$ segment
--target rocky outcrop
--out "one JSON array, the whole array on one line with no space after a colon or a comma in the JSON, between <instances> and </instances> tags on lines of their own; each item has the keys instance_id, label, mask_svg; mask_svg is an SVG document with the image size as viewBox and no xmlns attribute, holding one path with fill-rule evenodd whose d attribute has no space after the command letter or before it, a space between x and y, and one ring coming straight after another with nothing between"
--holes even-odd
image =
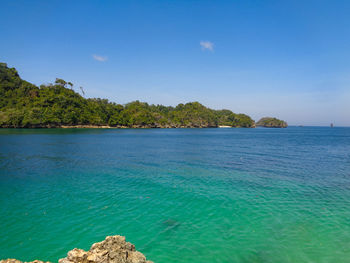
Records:
<instances>
[{"instance_id":1,"label":"rocky outcrop","mask_svg":"<svg viewBox=\"0 0 350 263\"><path fill-rule=\"evenodd\" d=\"M59 263L154 263L150 261L147 261L145 256L141 253L136 250L134 245L130 243L125 241L125 237L116 235L117 236L107 236L105 240L101 242L95 243L92 245L89 251L85 251L81 249L74 248L74 249L68 252L67 257L59 260ZM0 263L23 263L23 262L15 259L8 259L4 260L0 260ZM24 262L25 263L50 263L37 260L30 262Z\"/></svg>"},{"instance_id":2,"label":"rocky outcrop","mask_svg":"<svg viewBox=\"0 0 350 263\"><path fill-rule=\"evenodd\" d=\"M265 118L261 118L256 124L256 126L260 127L275 128L286 128L288 125L285 121L277 119L278 118L268 117L263 117Z\"/></svg>"},{"instance_id":3,"label":"rocky outcrop","mask_svg":"<svg viewBox=\"0 0 350 263\"><path fill-rule=\"evenodd\" d=\"M0 260L0 263L49 263L51 262L39 261L41 260L36 260L29 262L23 262L19 260L15 259L8 259L4 260Z\"/></svg>"}]
</instances>

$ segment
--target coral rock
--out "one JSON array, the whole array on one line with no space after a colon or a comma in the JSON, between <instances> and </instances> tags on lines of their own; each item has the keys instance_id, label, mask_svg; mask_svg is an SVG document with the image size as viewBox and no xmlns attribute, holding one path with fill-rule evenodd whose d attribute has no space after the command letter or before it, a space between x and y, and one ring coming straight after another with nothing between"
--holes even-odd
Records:
<instances>
[{"instance_id":1,"label":"coral rock","mask_svg":"<svg viewBox=\"0 0 350 263\"><path fill-rule=\"evenodd\" d=\"M153 263L152 261L147 261L145 256L141 253L136 250L134 245L130 243L125 241L125 237L116 235L118 236L107 236L105 240L101 242L95 243L92 245L89 251L84 251L84 250L75 248L67 253L67 257L59 260L59 263ZM0 263L51 263L37 260L30 262L24 262L14 259L8 259L4 260L0 260Z\"/></svg>"}]
</instances>

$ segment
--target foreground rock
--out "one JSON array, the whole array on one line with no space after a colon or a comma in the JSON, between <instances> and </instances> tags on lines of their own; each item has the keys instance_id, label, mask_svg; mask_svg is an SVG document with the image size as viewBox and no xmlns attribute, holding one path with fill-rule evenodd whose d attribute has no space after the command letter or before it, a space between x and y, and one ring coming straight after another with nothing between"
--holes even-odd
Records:
<instances>
[{"instance_id":1,"label":"foreground rock","mask_svg":"<svg viewBox=\"0 0 350 263\"><path fill-rule=\"evenodd\" d=\"M49 263L51 262L46 262L38 260L35 260L31 262L23 262L19 260L15 259L8 259L4 260L0 260L0 263Z\"/></svg>"},{"instance_id":2,"label":"foreground rock","mask_svg":"<svg viewBox=\"0 0 350 263\"><path fill-rule=\"evenodd\" d=\"M91 247L89 251L85 251L81 249L76 248L68 252L67 257L59 260L59 263L154 263L150 261L147 261L145 256L141 253L136 250L134 245L130 243L125 241L125 237L116 235L118 236L108 236L103 242L94 243ZM24 262L14 259L8 259L4 260L0 260L0 263L22 263ZM37 260L32 261L27 263L50 263Z\"/></svg>"}]
</instances>

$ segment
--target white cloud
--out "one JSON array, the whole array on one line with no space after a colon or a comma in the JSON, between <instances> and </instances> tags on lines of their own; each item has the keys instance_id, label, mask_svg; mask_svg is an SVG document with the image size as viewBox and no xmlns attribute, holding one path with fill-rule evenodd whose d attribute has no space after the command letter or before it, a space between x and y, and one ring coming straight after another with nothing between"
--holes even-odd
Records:
<instances>
[{"instance_id":1,"label":"white cloud","mask_svg":"<svg viewBox=\"0 0 350 263\"><path fill-rule=\"evenodd\" d=\"M108 58L104 56L94 55L92 55L93 59L98 60L96 61L104 62L108 60Z\"/></svg>"},{"instance_id":2,"label":"white cloud","mask_svg":"<svg viewBox=\"0 0 350 263\"><path fill-rule=\"evenodd\" d=\"M214 49L214 43L213 43L209 41L200 41L200 45L202 48L202 50L208 50L213 51Z\"/></svg>"}]
</instances>

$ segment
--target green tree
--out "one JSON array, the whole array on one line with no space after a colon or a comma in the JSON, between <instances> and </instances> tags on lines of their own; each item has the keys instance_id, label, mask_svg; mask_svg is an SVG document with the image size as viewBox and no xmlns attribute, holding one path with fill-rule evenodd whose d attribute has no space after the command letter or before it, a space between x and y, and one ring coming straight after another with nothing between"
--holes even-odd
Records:
<instances>
[{"instance_id":1,"label":"green tree","mask_svg":"<svg viewBox=\"0 0 350 263\"><path fill-rule=\"evenodd\" d=\"M57 78L53 84L43 85L38 87L21 79L16 69L7 67L6 63L0 63L0 127L58 127L62 125L108 125L117 127L121 126L134 127L216 127L219 125L229 125L235 127L254 127L254 121L248 116L244 114L236 114L229 110L213 110L206 107L198 102L191 102L184 104L180 103L176 107L159 105L150 105L144 102L136 101L131 102L123 106L109 101L107 99L93 98L86 99L73 90L73 83ZM81 88L80 91L84 95L85 91Z\"/></svg>"}]
</instances>

